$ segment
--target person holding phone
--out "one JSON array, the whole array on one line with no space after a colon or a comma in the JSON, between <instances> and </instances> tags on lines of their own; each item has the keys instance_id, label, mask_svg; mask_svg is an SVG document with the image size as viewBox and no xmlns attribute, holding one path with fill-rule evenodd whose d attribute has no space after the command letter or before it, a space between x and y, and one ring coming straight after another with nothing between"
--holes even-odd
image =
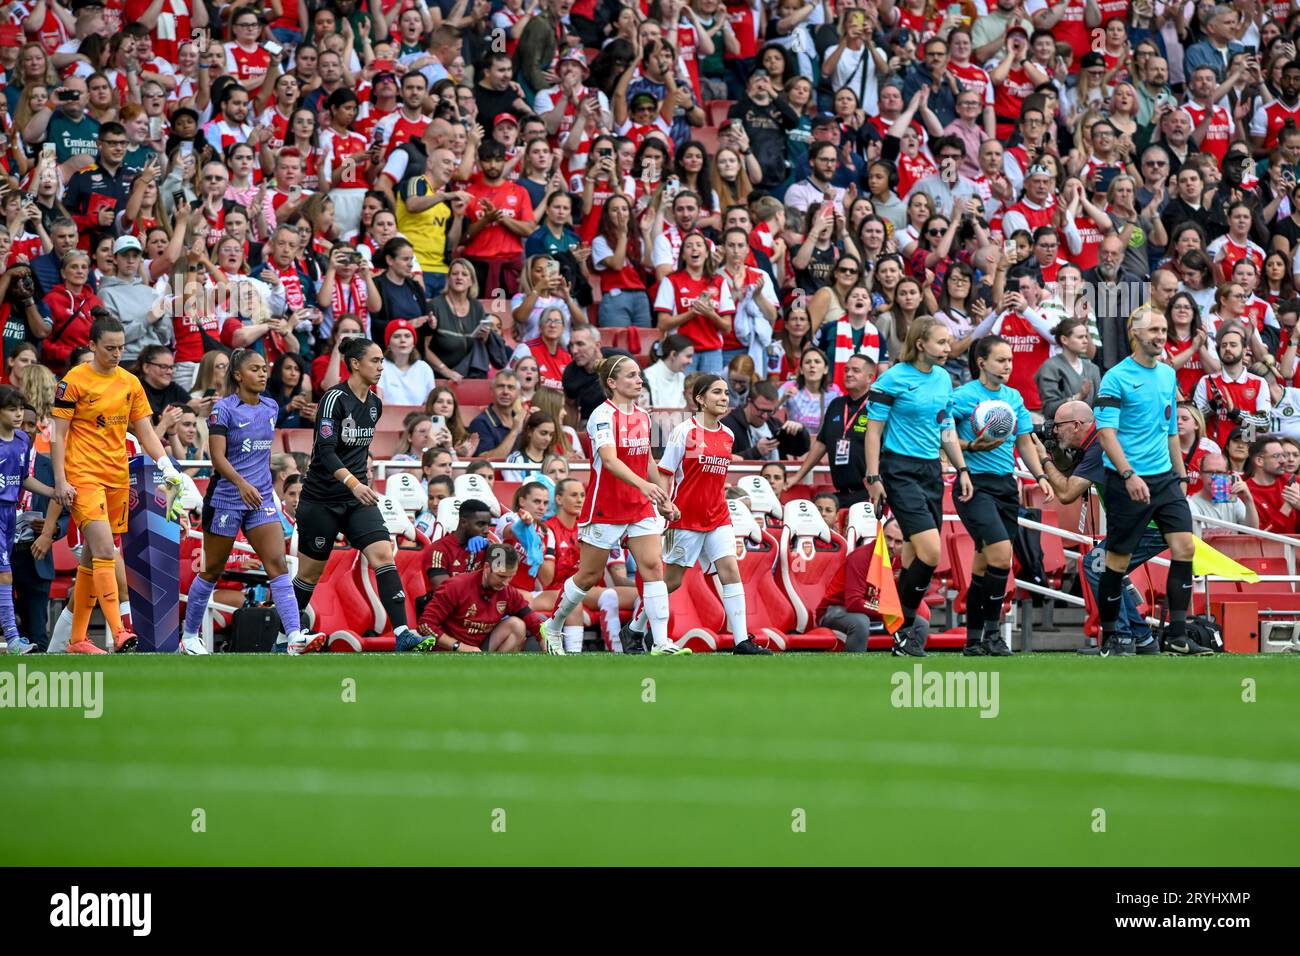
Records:
<instances>
[{"instance_id":1,"label":"person holding phone","mask_svg":"<svg viewBox=\"0 0 1300 956\"><path fill-rule=\"evenodd\" d=\"M354 248L340 243L331 250L327 267L316 295L316 306L325 313L319 327L321 334L328 335L335 316L349 314L362 318L364 324L370 325L373 334L384 340L384 329L370 322L371 313L379 312L382 305L382 298L370 268L364 268L361 254Z\"/></svg>"},{"instance_id":2,"label":"person holding phone","mask_svg":"<svg viewBox=\"0 0 1300 956\"><path fill-rule=\"evenodd\" d=\"M1260 525L1259 515L1249 486L1239 474L1229 470L1226 459L1222 454L1208 454L1202 459L1200 472L1202 480L1200 489L1188 497L1193 519L1212 518L1257 529Z\"/></svg>"}]
</instances>

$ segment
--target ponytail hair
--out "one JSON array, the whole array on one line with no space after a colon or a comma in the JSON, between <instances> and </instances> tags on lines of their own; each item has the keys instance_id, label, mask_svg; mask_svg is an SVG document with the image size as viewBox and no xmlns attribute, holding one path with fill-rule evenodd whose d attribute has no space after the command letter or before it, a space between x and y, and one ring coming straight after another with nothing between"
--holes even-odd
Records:
<instances>
[{"instance_id":1,"label":"ponytail hair","mask_svg":"<svg viewBox=\"0 0 1300 956\"><path fill-rule=\"evenodd\" d=\"M236 348L230 356L225 381L225 392L226 396L239 394L239 383L236 378L236 373L246 364L259 355L255 350L246 348Z\"/></svg>"},{"instance_id":2,"label":"ponytail hair","mask_svg":"<svg viewBox=\"0 0 1300 956\"><path fill-rule=\"evenodd\" d=\"M612 397L613 393L608 384L608 380L615 375L621 363L627 361L631 361L635 364L634 360L626 355L614 355L603 358L596 368L597 376L601 389L607 398Z\"/></svg>"},{"instance_id":3,"label":"ponytail hair","mask_svg":"<svg viewBox=\"0 0 1300 956\"><path fill-rule=\"evenodd\" d=\"M362 359L371 346L380 347L373 340L359 336L347 341L339 351L344 361L349 377L353 371L351 363Z\"/></svg>"}]
</instances>

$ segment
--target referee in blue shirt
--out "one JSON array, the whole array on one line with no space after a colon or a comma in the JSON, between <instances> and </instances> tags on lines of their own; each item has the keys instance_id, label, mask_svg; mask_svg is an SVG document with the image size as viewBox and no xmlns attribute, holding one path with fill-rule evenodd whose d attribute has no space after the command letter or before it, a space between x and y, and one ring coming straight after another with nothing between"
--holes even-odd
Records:
<instances>
[{"instance_id":1,"label":"referee in blue shirt","mask_svg":"<svg viewBox=\"0 0 1300 956\"><path fill-rule=\"evenodd\" d=\"M941 446L958 472L959 487L955 497L964 502L972 497L972 485L951 417L952 383L945 366L953 341L945 323L927 315L912 320L897 364L888 369L872 386L868 396L868 422L865 445L867 472L865 484L879 515L881 500L885 498L906 540L903 550L899 592L904 624L894 636L893 656L923 657L928 627L915 615L927 592L940 558L943 486L939 455Z\"/></svg>"},{"instance_id":2,"label":"referee in blue shirt","mask_svg":"<svg viewBox=\"0 0 1300 956\"><path fill-rule=\"evenodd\" d=\"M952 411L958 438L969 465L974 493L969 501L955 503L958 515L971 536L975 551L966 599L967 641L962 653L967 656L1011 656L1011 649L1001 636L999 623L1011 571L1013 544L1019 529L1020 498L1013 450L1017 450L1049 502L1053 500L1052 486L1043 471L1032 437L1033 425L1020 393L1006 383L1012 372L1014 355L1010 343L998 335L980 337L968 353L972 380L953 391ZM1005 401L1016 414L1014 440L976 436L972 413L985 401Z\"/></svg>"},{"instance_id":3,"label":"referee in blue shirt","mask_svg":"<svg viewBox=\"0 0 1300 956\"><path fill-rule=\"evenodd\" d=\"M1165 649L1177 653L1192 653L1186 637L1186 616L1191 597L1194 544L1191 516L1183 485L1188 481L1177 435L1177 383L1174 369L1161 361L1167 337L1167 320L1161 313L1143 308L1128 319L1132 354L1105 374L1096 403L1096 423L1105 467L1104 492L1109 530L1105 563L1097 593L1102 637L1101 656L1129 656L1136 653L1132 638L1115 634L1122 587L1131 554L1152 520L1169 546L1171 557L1166 592L1169 626L1165 634Z\"/></svg>"}]
</instances>

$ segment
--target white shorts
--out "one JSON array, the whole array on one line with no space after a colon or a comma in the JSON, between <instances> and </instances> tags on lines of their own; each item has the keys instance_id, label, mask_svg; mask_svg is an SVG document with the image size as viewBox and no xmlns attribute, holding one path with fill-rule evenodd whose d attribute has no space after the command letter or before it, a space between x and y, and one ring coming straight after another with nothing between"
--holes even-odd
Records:
<instances>
[{"instance_id":1,"label":"white shorts","mask_svg":"<svg viewBox=\"0 0 1300 956\"><path fill-rule=\"evenodd\" d=\"M629 524L615 524L589 523L579 528L578 537L580 541L601 549L610 550L620 546L625 539L643 536L659 536L663 534L664 526L663 520L655 515Z\"/></svg>"},{"instance_id":2,"label":"white shorts","mask_svg":"<svg viewBox=\"0 0 1300 956\"><path fill-rule=\"evenodd\" d=\"M736 539L732 525L728 524L709 531L695 531L683 529L671 529L667 532L662 559L667 563L687 569L700 562L707 571L720 557L735 556Z\"/></svg>"}]
</instances>

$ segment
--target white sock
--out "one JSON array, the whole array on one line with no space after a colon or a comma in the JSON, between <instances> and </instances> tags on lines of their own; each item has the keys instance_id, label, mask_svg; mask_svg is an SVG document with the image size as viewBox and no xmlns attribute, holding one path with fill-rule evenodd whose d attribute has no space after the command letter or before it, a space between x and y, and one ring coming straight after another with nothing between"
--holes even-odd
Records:
<instances>
[{"instance_id":1,"label":"white sock","mask_svg":"<svg viewBox=\"0 0 1300 956\"><path fill-rule=\"evenodd\" d=\"M654 581L643 584L643 595L644 611L648 619L652 636L652 642L656 648L668 644L669 597L666 583L662 581Z\"/></svg>"},{"instance_id":2,"label":"white sock","mask_svg":"<svg viewBox=\"0 0 1300 956\"><path fill-rule=\"evenodd\" d=\"M563 640L566 654L581 653L583 647L584 629L581 625L565 625L563 628Z\"/></svg>"},{"instance_id":3,"label":"white sock","mask_svg":"<svg viewBox=\"0 0 1300 956\"><path fill-rule=\"evenodd\" d=\"M621 627L621 620L619 614L619 603L618 594L612 589L605 589L599 596L597 602L598 608L604 619L604 629L610 646L609 650L616 653L621 653L622 649L619 634Z\"/></svg>"},{"instance_id":4,"label":"white sock","mask_svg":"<svg viewBox=\"0 0 1300 956\"><path fill-rule=\"evenodd\" d=\"M644 635L648 625L648 621L645 609L643 598L638 598L633 610L633 616L629 626L634 632Z\"/></svg>"},{"instance_id":5,"label":"white sock","mask_svg":"<svg viewBox=\"0 0 1300 956\"><path fill-rule=\"evenodd\" d=\"M65 653L69 645L73 624L73 614L70 606L65 606L55 624L47 653Z\"/></svg>"},{"instance_id":6,"label":"white sock","mask_svg":"<svg viewBox=\"0 0 1300 956\"><path fill-rule=\"evenodd\" d=\"M132 629L130 620L131 614L131 609L129 600L123 600L119 602L119 615L124 625L128 630Z\"/></svg>"},{"instance_id":7,"label":"white sock","mask_svg":"<svg viewBox=\"0 0 1300 956\"><path fill-rule=\"evenodd\" d=\"M587 592L577 586L572 576L565 584L560 600L548 623L552 631L563 629L565 620L582 604Z\"/></svg>"},{"instance_id":8,"label":"white sock","mask_svg":"<svg viewBox=\"0 0 1300 956\"><path fill-rule=\"evenodd\" d=\"M740 583L722 585L722 601L727 621L735 643L739 644L748 638L744 586Z\"/></svg>"}]
</instances>

